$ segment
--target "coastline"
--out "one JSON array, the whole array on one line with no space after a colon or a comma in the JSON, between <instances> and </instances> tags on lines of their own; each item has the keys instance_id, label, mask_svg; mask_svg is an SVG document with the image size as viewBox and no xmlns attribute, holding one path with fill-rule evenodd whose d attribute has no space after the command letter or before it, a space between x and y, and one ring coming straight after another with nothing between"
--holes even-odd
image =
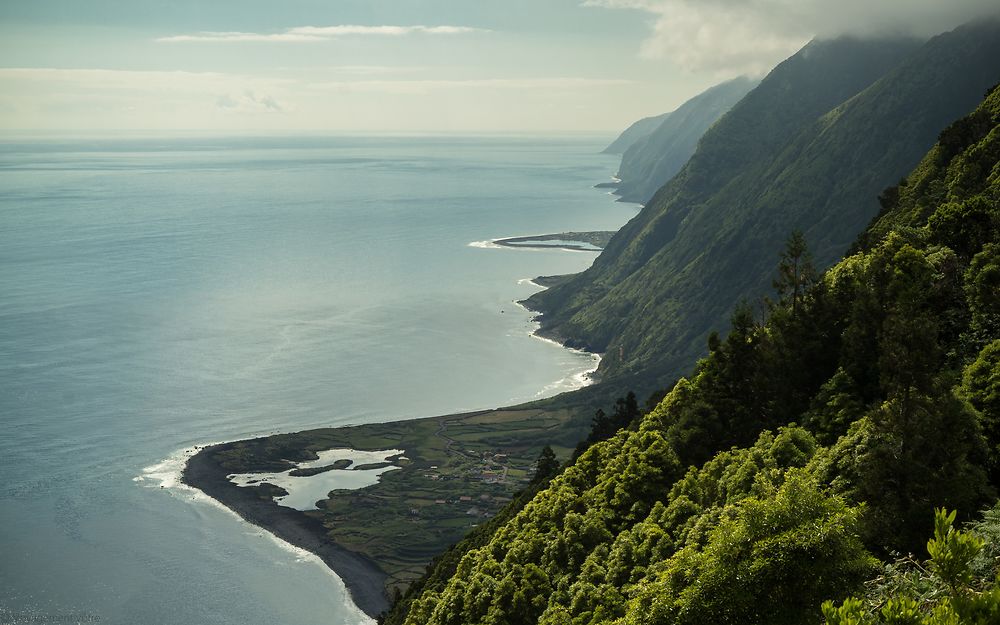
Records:
<instances>
[{"instance_id":1,"label":"coastline","mask_svg":"<svg viewBox=\"0 0 1000 625\"><path fill-rule=\"evenodd\" d=\"M278 437L305 437L312 441L318 431L334 436L341 445L351 445L348 432L368 428L383 429L410 428L433 424L434 435L445 443L445 455L466 455L452 448L458 441L443 433L445 426L454 429L470 426L477 430L488 420L497 419L496 423L501 424L513 415L518 422L525 418L520 415L535 413L528 421L538 424L538 433L547 432L552 436L554 423L563 423L558 429L575 441L580 437L564 427L577 420L564 409L529 409L534 400L521 405L487 410L468 411L434 417L391 421L365 426L347 426L273 435L207 445L188 457L179 477L182 483L200 491L236 514L245 521L268 532L286 543L314 554L341 579L356 607L374 620L391 607L389 589L399 579L397 571L388 572L372 558L335 542L322 520L322 512L310 514L280 505L269 498L261 498L256 489L237 486L227 477L235 471L221 465L215 455L243 446L272 440ZM571 392L597 383L593 375L600 361L600 354L566 346L540 334L539 327L529 334L535 338L572 351L591 354L594 358L594 368L571 376L577 385ZM394 435L393 440L417 461L411 469L436 468L428 461L420 461L425 450L406 445ZM538 438L529 435L521 444L534 445ZM521 461L534 458L535 450ZM571 441L560 441L569 450ZM296 449L304 449L307 445L299 444ZM384 479L377 486L386 487ZM565 378L554 384L565 383ZM540 392L551 390L551 385Z\"/></svg>"},{"instance_id":2,"label":"coastline","mask_svg":"<svg viewBox=\"0 0 1000 625\"><path fill-rule=\"evenodd\" d=\"M600 253L616 231L588 231L586 232L569 232L496 238L485 241L477 241L469 243L471 247L539 250L550 250L559 249L568 251Z\"/></svg>"},{"instance_id":3,"label":"coastline","mask_svg":"<svg viewBox=\"0 0 1000 625\"><path fill-rule=\"evenodd\" d=\"M286 543L314 554L343 581L352 602L364 613L374 619L391 608L389 588L399 581L398 571L388 572L371 557L345 547L334 540L331 530L323 523L323 511L308 513L280 505L253 488L239 487L228 478L233 471L219 463L216 455L246 444L269 440L282 434L206 445L189 457L181 472L181 483L198 490L230 510L249 523L265 530ZM487 415L495 414L501 417L526 410L532 401L523 405L399 421L388 421L374 426L413 425L420 421L443 425L434 434L448 442L444 451L448 454L456 453L451 448L457 441L442 433L447 424L455 425ZM592 355L593 366L568 378L564 378L544 387L538 394L544 394L572 379L575 387L556 394L575 391L598 382L595 375L601 360L601 354L563 344L555 337L546 336L536 317L536 327L529 336L574 352ZM540 276L527 282L542 289L570 276ZM565 410L543 411L549 419L566 424L576 420L566 416ZM505 245L503 238L488 242L494 247L529 248L536 246L524 245ZM539 245L538 248L592 251L574 246ZM568 233L610 238L612 232ZM345 426L331 430L352 430L359 426ZM541 235L543 240L556 238L564 235ZM539 237L514 237L513 240L534 240ZM522 302L515 302L518 306L532 313ZM542 429L551 432L552 425L548 424ZM312 431L307 430L293 435L306 435ZM419 457L408 449L405 453Z\"/></svg>"},{"instance_id":4,"label":"coastline","mask_svg":"<svg viewBox=\"0 0 1000 625\"><path fill-rule=\"evenodd\" d=\"M532 317L532 322L537 327L530 333L531 337L578 354L591 356L593 366L591 368L575 374L568 379L576 380L577 388L564 392L571 392L595 384L599 381L596 376L603 354L582 348L572 347L561 341L559 336L547 336L543 331L540 314ZM538 395L542 395L568 378L565 378L543 388ZM525 305L524 300L514 302L519 307L529 313L537 313ZM536 282L545 278L539 277L528 281L528 283L542 289L549 288Z\"/></svg>"},{"instance_id":5,"label":"coastline","mask_svg":"<svg viewBox=\"0 0 1000 625\"><path fill-rule=\"evenodd\" d=\"M358 608L374 619L390 606L383 588L388 575L371 559L342 547L327 538L326 529L321 521L300 511L260 499L254 489L242 488L232 483L228 478L230 471L219 465L213 454L233 447L234 441L204 447L189 458L182 472L182 482L201 491L231 510L248 522L273 534L283 541L317 555L344 583L352 600Z\"/></svg>"}]
</instances>

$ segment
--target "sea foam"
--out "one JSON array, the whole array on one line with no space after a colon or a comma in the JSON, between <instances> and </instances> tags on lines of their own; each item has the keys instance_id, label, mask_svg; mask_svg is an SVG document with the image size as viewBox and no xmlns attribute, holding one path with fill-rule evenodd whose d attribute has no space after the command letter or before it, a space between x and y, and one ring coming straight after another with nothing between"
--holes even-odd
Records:
<instances>
[{"instance_id":1,"label":"sea foam","mask_svg":"<svg viewBox=\"0 0 1000 625\"><path fill-rule=\"evenodd\" d=\"M562 247L558 245L520 245L516 244L510 245L501 245L496 242L512 238L523 238L523 236L516 237L499 237L489 240L468 242L467 246L470 247L484 249L492 249L515 250L534 252L561 251L579 253L592 253L600 248L593 248L575 249L567 247Z\"/></svg>"},{"instance_id":2,"label":"sea foam","mask_svg":"<svg viewBox=\"0 0 1000 625\"><path fill-rule=\"evenodd\" d=\"M546 385L536 393L536 397L544 396L556 391L563 392L585 387L594 383L593 375L599 367L601 359L601 354L586 351L582 349L569 347L555 340L542 336L538 332L542 326L539 321L533 319L529 322L531 329L528 333L531 337L543 342L553 345L576 354L590 356L592 366L582 371L577 372ZM539 288L544 288L529 279L518 280L518 284L530 284ZM530 313L529 309L519 302L514 302L517 306Z\"/></svg>"},{"instance_id":3,"label":"sea foam","mask_svg":"<svg viewBox=\"0 0 1000 625\"><path fill-rule=\"evenodd\" d=\"M320 557L304 549L289 543L267 530L251 523L240 517L237 513L201 491L184 483L182 479L182 475L189 459L206 447L221 443L220 441L186 447L176 451L157 463L143 468L141 474L133 478L133 482L139 483L142 487L163 489L176 494L182 494L190 501L208 505L216 509L224 511L236 519L244 527L244 534L267 539L283 551L293 555L296 563L306 563L316 565L329 576L343 599L343 608L355 618L354 622L366 625L375 625L376 621L363 612L352 600L344 582Z\"/></svg>"},{"instance_id":4,"label":"sea foam","mask_svg":"<svg viewBox=\"0 0 1000 625\"><path fill-rule=\"evenodd\" d=\"M467 244L468 247L478 248L485 249L500 249L504 247L496 244L493 240L488 240L484 241L474 241Z\"/></svg>"}]
</instances>

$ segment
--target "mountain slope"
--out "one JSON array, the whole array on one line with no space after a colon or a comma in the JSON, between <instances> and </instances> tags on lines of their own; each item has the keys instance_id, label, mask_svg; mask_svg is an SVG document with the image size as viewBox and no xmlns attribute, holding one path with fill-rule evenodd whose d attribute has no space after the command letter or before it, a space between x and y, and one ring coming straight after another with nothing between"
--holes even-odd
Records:
<instances>
[{"instance_id":1,"label":"mountain slope","mask_svg":"<svg viewBox=\"0 0 1000 625\"><path fill-rule=\"evenodd\" d=\"M683 166L695 151L698 141L708 128L759 83L746 77L740 77L715 86L688 100L661 122L653 131L638 139L624 152L617 176L621 180L615 192L623 201L646 202L658 188L670 180Z\"/></svg>"},{"instance_id":2,"label":"mountain slope","mask_svg":"<svg viewBox=\"0 0 1000 625\"><path fill-rule=\"evenodd\" d=\"M612 154L622 154L627 150L636 142L642 139L654 131L665 120L672 114L668 112L656 116L652 116L640 119L632 124L627 128L610 144L601 153Z\"/></svg>"},{"instance_id":3,"label":"mountain slope","mask_svg":"<svg viewBox=\"0 0 1000 625\"><path fill-rule=\"evenodd\" d=\"M780 291L766 323L758 326L747 309L734 314L733 330L725 340L715 339L691 380L683 380L636 426L590 448L513 516L448 563L448 573L408 594L386 622L416 625L496 623L667 625L706 623L800 625L820 623L820 602L844 597L877 573L876 555L924 548L936 505L959 509L964 518L996 499L1000 461L1000 298L996 286L1000 270L1000 89L994 88L975 114L947 128L863 240L863 250L843 260L800 292ZM997 560L975 564L996 599ZM986 603L991 612L969 623L993 623L1000 603Z\"/></svg>"},{"instance_id":4,"label":"mountain slope","mask_svg":"<svg viewBox=\"0 0 1000 625\"><path fill-rule=\"evenodd\" d=\"M527 306L543 313L543 333L605 354L599 373L605 380L630 377L643 392L677 378L703 350L708 330L723 327L734 304L743 298L756 300L768 290L776 254L789 231L803 230L821 268L833 262L878 211L877 193L915 165L943 125L969 111L1000 74L1000 23L992 21L969 25L937 37L916 49L912 42L876 42L842 39L830 42L814 42L776 68L704 136L692 160L612 240L590 269L528 300Z\"/></svg>"}]
</instances>

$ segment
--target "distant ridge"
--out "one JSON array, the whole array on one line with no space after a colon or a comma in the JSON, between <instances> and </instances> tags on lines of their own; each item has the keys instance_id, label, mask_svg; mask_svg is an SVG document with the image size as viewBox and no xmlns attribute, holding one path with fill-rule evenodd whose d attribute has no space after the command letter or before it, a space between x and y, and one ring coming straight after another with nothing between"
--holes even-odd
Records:
<instances>
[{"instance_id":1,"label":"distant ridge","mask_svg":"<svg viewBox=\"0 0 1000 625\"><path fill-rule=\"evenodd\" d=\"M609 243L590 269L527 300L527 306L542 313L542 333L571 345L606 353L598 373L601 380L627 380L637 390L654 389L689 371L692 362L705 352L705 337L711 328L725 329L730 312L741 299L756 300L769 291L773 268L784 238L796 227L805 232L820 269L833 263L878 211L877 194L910 170L933 143L940 128L974 108L986 88L1000 80L1000 23L986 20L936 37L927 43L906 39L873 41L849 38L812 42L777 67L705 134L692 158Z\"/></svg>"},{"instance_id":2,"label":"distant ridge","mask_svg":"<svg viewBox=\"0 0 1000 625\"><path fill-rule=\"evenodd\" d=\"M746 77L738 77L710 88L687 101L668 116L651 132L633 142L624 152L617 176L620 180L615 193L620 196L622 201L645 203L657 189L670 180L684 165L695 152L698 141L709 128L760 82Z\"/></svg>"},{"instance_id":3,"label":"distant ridge","mask_svg":"<svg viewBox=\"0 0 1000 625\"><path fill-rule=\"evenodd\" d=\"M627 128L609 145L601 153L612 154L622 154L637 141L642 139L654 131L663 121L669 117L671 113L667 112L659 115L643 118L633 123Z\"/></svg>"}]
</instances>

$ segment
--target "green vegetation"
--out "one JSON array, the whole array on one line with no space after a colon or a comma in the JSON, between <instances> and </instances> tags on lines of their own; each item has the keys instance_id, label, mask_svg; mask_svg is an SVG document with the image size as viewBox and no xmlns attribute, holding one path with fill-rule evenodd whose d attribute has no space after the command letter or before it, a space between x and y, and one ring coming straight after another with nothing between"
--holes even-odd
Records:
<instances>
[{"instance_id":1,"label":"green vegetation","mask_svg":"<svg viewBox=\"0 0 1000 625\"><path fill-rule=\"evenodd\" d=\"M535 465L535 473L531 480L531 484L536 484L548 482L559 470L560 466L555 454L551 447L546 445L540 453Z\"/></svg>"},{"instance_id":2,"label":"green vegetation","mask_svg":"<svg viewBox=\"0 0 1000 625\"><path fill-rule=\"evenodd\" d=\"M331 464L318 467L292 469L288 475L295 477L307 477L333 470L344 470L349 468L352 463L352 460L340 459ZM358 467L354 467L355 469L376 468L369 465L363 465ZM387 466L392 463L380 463Z\"/></svg>"},{"instance_id":3,"label":"green vegetation","mask_svg":"<svg viewBox=\"0 0 1000 625\"><path fill-rule=\"evenodd\" d=\"M349 448L361 450L404 449L406 459L390 458L400 469L384 473L378 484L359 490L332 491L316 510L305 513L321 519L333 542L371 558L388 574L387 592L391 598L421 576L433 558L484 525L502 518L509 502L546 484L548 479L531 480L538 475L537 459L544 440L553 452L568 458L576 442L587 435L579 413L571 410L510 409L388 423L304 431L238 442L229 450L216 454L220 464L232 473L284 471L292 466L289 461L315 460L317 451L335 448ZM260 498L271 499L286 492L268 483L254 486ZM298 471L310 475L327 470L362 469L366 466L348 467L337 461L331 465ZM552 465L539 468L553 474Z\"/></svg>"},{"instance_id":4,"label":"green vegetation","mask_svg":"<svg viewBox=\"0 0 1000 625\"><path fill-rule=\"evenodd\" d=\"M815 452L815 443L802 428L787 428L775 435L763 434L752 448L723 453L701 468L683 472L675 453L654 430L618 435L611 445L597 444L534 499L488 543L462 558L456 575L441 594L428 592L411 607L406 622L486 622L597 623L621 619L628 623L674 622L668 616L681 611L689 616L683 622L716 622L729 612L751 604L775 621L788 622L804 608L815 613L832 588L847 590L874 570L875 564L857 536L858 509L822 492L802 468ZM778 593L772 591L781 579L793 586ZM608 458L608 446L622 449ZM506 606L517 606L518 614L512 616Z\"/></svg>"},{"instance_id":5,"label":"green vegetation","mask_svg":"<svg viewBox=\"0 0 1000 625\"><path fill-rule=\"evenodd\" d=\"M774 69L764 80L705 133L690 160L611 241L590 269L529 298L528 307L541 312L544 335L605 354L597 374L618 393L630 388L643 395L689 373L691 364L705 353L705 339L712 329L724 329L737 301L757 301L768 292L774 274L774 253L791 230L802 230L820 270L836 262L879 210L877 194L912 170L945 125L973 109L987 87L997 81L996 59L1000 57L1000 24L994 21L970 25L926 42L853 40L815 41ZM964 221L967 213L981 220L985 208L969 205L960 212L941 212L940 237L959 237L977 221ZM974 120L949 131L942 150L952 150L983 125ZM931 207L939 206L932 194L921 193Z\"/></svg>"},{"instance_id":6,"label":"green vegetation","mask_svg":"<svg viewBox=\"0 0 1000 625\"><path fill-rule=\"evenodd\" d=\"M911 625L990 625L1000 622L1000 585L997 577L1000 567L996 554L1000 544L996 539L1000 524L1000 508L995 508L968 532L954 529L955 511L936 510L934 537L926 544L931 560L921 563L910 557L898 560L886 566L883 575L869 583L865 598L849 598L838 607L830 601L824 603L823 610L828 625L871 625L888 624Z\"/></svg>"},{"instance_id":7,"label":"green vegetation","mask_svg":"<svg viewBox=\"0 0 1000 625\"><path fill-rule=\"evenodd\" d=\"M507 238L494 240L494 244L512 247L561 247L569 249L584 250L588 248L581 244L588 244L599 249L603 249L614 235L614 231L589 231L585 232L571 232ZM545 243L554 241L562 243L553 245Z\"/></svg>"},{"instance_id":8,"label":"green vegetation","mask_svg":"<svg viewBox=\"0 0 1000 625\"><path fill-rule=\"evenodd\" d=\"M887 202L888 206L854 253L820 276L812 275L800 235L792 233L779 260L778 297L761 323L747 304L736 308L727 337L709 336L709 352L689 379L681 379L653 410L604 440L595 440L556 477L535 486L482 530L448 552L387 616L388 624L595 624L765 623L792 624L831 623L997 623L996 567L1000 553L1000 511L994 509L970 534L953 528L958 515L931 511L948 507L966 519L996 500L1000 334L996 291L996 250L1000 243L1000 89L993 89L961 133L947 132L913 172ZM931 563L899 558L878 576L880 558L921 551L926 544ZM976 214L977 228L965 228L955 214ZM634 398L622 400L622 414L636 410ZM849 599L871 580L867 599ZM599 416L590 435L606 422Z\"/></svg>"}]
</instances>

